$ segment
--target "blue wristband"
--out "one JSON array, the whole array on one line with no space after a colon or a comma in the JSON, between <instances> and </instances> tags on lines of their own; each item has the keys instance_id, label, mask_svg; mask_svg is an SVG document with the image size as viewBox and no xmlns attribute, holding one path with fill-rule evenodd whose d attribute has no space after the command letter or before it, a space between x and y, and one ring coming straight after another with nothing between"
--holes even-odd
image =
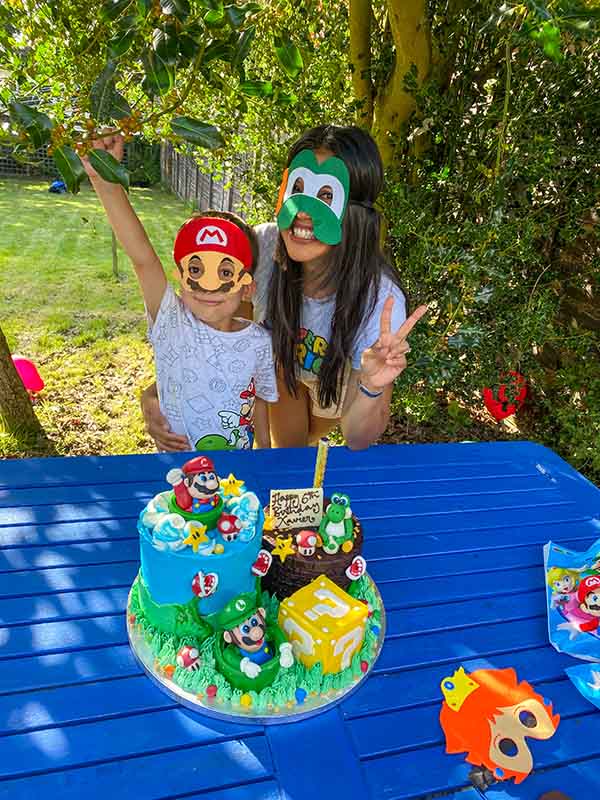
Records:
<instances>
[{"instance_id":1,"label":"blue wristband","mask_svg":"<svg viewBox=\"0 0 600 800\"><path fill-rule=\"evenodd\" d=\"M359 390L368 397L373 399L380 397L383 393L383 389L377 392L373 392L366 388L359 379L358 386Z\"/></svg>"}]
</instances>

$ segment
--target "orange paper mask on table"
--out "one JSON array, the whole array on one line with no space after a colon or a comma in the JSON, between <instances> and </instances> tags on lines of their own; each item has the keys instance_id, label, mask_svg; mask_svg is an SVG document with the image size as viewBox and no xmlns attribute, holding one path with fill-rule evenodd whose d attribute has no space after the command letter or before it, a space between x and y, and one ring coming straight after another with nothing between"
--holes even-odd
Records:
<instances>
[{"instance_id":1,"label":"orange paper mask on table","mask_svg":"<svg viewBox=\"0 0 600 800\"><path fill-rule=\"evenodd\" d=\"M558 727L560 716L552 714L552 704L534 691L530 684L524 681L519 683L514 669L483 669L467 674L461 666L455 673L442 681L441 688L445 698L440 713L440 723L446 737L446 753L467 752L466 759L469 763L489 769L497 780L514 779L516 783L522 782L531 772L534 763L525 737L548 740Z\"/></svg>"}]
</instances>

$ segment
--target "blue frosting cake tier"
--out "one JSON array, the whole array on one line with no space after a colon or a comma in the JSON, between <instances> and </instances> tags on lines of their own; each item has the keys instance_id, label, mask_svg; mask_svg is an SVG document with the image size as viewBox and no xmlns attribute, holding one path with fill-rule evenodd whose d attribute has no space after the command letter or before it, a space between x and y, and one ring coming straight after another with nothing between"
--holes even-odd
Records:
<instances>
[{"instance_id":1,"label":"blue frosting cake tier","mask_svg":"<svg viewBox=\"0 0 600 800\"><path fill-rule=\"evenodd\" d=\"M200 515L197 520L186 520L170 512L169 500L172 493L167 491L155 496L142 511L138 523L140 538L141 571L145 585L155 603L161 605L185 605L198 596L198 611L201 617L216 612L240 593L255 590L256 578L251 569L261 547L264 515L257 496L250 492L244 492L238 497L225 497L223 512L237 518L243 527L234 540L215 529L202 532ZM207 596L198 593L198 581L208 580L209 584L215 580L216 575L216 588ZM191 586L196 580L196 592Z\"/></svg>"}]
</instances>

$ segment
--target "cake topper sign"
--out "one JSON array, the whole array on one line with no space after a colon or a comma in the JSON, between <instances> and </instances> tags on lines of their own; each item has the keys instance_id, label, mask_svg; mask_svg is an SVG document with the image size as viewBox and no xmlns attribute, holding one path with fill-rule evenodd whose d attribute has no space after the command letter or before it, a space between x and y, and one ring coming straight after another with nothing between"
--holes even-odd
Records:
<instances>
[{"instance_id":1,"label":"cake topper sign","mask_svg":"<svg viewBox=\"0 0 600 800\"><path fill-rule=\"evenodd\" d=\"M276 520L277 529L291 529L314 525L319 525L322 518L323 508L323 488L305 488L299 489L271 490L270 497L269 512Z\"/></svg>"}]
</instances>

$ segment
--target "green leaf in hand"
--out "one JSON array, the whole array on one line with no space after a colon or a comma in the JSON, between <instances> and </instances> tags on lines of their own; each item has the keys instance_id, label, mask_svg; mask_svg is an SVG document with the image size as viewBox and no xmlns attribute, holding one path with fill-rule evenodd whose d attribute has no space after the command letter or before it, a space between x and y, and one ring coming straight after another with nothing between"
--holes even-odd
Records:
<instances>
[{"instance_id":1,"label":"green leaf in hand","mask_svg":"<svg viewBox=\"0 0 600 800\"><path fill-rule=\"evenodd\" d=\"M161 28L157 28L153 33L153 47L156 54L165 64L172 65L176 63L178 54L178 38L176 29L172 24Z\"/></svg>"},{"instance_id":2,"label":"green leaf in hand","mask_svg":"<svg viewBox=\"0 0 600 800\"><path fill-rule=\"evenodd\" d=\"M214 40L206 47L203 53L201 62L204 66L214 60L220 60L228 62L231 62L234 56L234 48L229 42L220 40Z\"/></svg>"},{"instance_id":3,"label":"green leaf in hand","mask_svg":"<svg viewBox=\"0 0 600 800\"><path fill-rule=\"evenodd\" d=\"M203 18L205 24L209 27L223 27L226 22L226 17L223 8L212 9L207 11Z\"/></svg>"},{"instance_id":4,"label":"green leaf in hand","mask_svg":"<svg viewBox=\"0 0 600 800\"><path fill-rule=\"evenodd\" d=\"M111 117L110 113L113 106L113 100L115 92L115 78L116 62L109 60L100 74L93 84L90 94L90 99L92 116L97 122L102 123L109 121Z\"/></svg>"},{"instance_id":5,"label":"green leaf in hand","mask_svg":"<svg viewBox=\"0 0 600 800\"><path fill-rule=\"evenodd\" d=\"M249 54L250 48L256 32L255 26L251 26L240 34L235 49L235 53L231 62L233 69L238 69L242 67L244 61Z\"/></svg>"},{"instance_id":6,"label":"green leaf in hand","mask_svg":"<svg viewBox=\"0 0 600 800\"><path fill-rule=\"evenodd\" d=\"M273 92L273 85L271 81L248 80L240 83L239 88L241 93L251 97L257 97L266 98L272 96Z\"/></svg>"},{"instance_id":7,"label":"green leaf in hand","mask_svg":"<svg viewBox=\"0 0 600 800\"><path fill-rule=\"evenodd\" d=\"M224 9L228 19L231 27L235 29L239 28L243 24L246 14L244 9L233 5L227 5Z\"/></svg>"},{"instance_id":8,"label":"green leaf in hand","mask_svg":"<svg viewBox=\"0 0 600 800\"><path fill-rule=\"evenodd\" d=\"M117 19L124 10L131 4L132 0L104 0L100 9L100 17L106 21L111 21Z\"/></svg>"},{"instance_id":9,"label":"green leaf in hand","mask_svg":"<svg viewBox=\"0 0 600 800\"><path fill-rule=\"evenodd\" d=\"M291 40L288 35L274 37L274 46L277 58L280 64L289 78L296 79L304 67L302 56L298 48Z\"/></svg>"},{"instance_id":10,"label":"green leaf in hand","mask_svg":"<svg viewBox=\"0 0 600 800\"><path fill-rule=\"evenodd\" d=\"M108 53L110 58L114 59L118 58L128 51L134 41L137 31L136 23L137 19L135 16L129 16L123 19L118 32L108 43Z\"/></svg>"},{"instance_id":11,"label":"green leaf in hand","mask_svg":"<svg viewBox=\"0 0 600 800\"><path fill-rule=\"evenodd\" d=\"M17 101L12 101L9 105L11 116L19 126L23 127L28 135L33 145L36 149L43 146L50 139L50 135L53 128L53 123L47 115Z\"/></svg>"},{"instance_id":12,"label":"green leaf in hand","mask_svg":"<svg viewBox=\"0 0 600 800\"><path fill-rule=\"evenodd\" d=\"M132 110L128 102L124 96L118 92L114 92L111 113L111 118L117 120L131 116Z\"/></svg>"},{"instance_id":13,"label":"green leaf in hand","mask_svg":"<svg viewBox=\"0 0 600 800\"><path fill-rule=\"evenodd\" d=\"M160 5L164 14L175 17L182 22L189 16L190 10L190 6L188 0L160 0Z\"/></svg>"},{"instance_id":14,"label":"green leaf in hand","mask_svg":"<svg viewBox=\"0 0 600 800\"><path fill-rule=\"evenodd\" d=\"M152 10L153 6L153 0L136 0L136 5L137 13L140 18L145 19L149 14Z\"/></svg>"},{"instance_id":15,"label":"green leaf in hand","mask_svg":"<svg viewBox=\"0 0 600 800\"><path fill-rule=\"evenodd\" d=\"M69 191L75 194L79 191L81 181L86 177L86 173L80 158L76 152L69 146L64 145L55 149L53 153L54 160L59 171Z\"/></svg>"},{"instance_id":16,"label":"green leaf in hand","mask_svg":"<svg viewBox=\"0 0 600 800\"><path fill-rule=\"evenodd\" d=\"M146 93L151 96L167 94L173 87L174 83L174 77L173 70L155 53L151 51L144 55L143 62L146 75L142 87Z\"/></svg>"},{"instance_id":17,"label":"green leaf in hand","mask_svg":"<svg viewBox=\"0 0 600 800\"><path fill-rule=\"evenodd\" d=\"M104 150L93 149L89 152L88 157L90 164L100 177L109 182L121 184L127 192L129 189L129 173L120 162L115 159L112 155Z\"/></svg>"},{"instance_id":18,"label":"green leaf in hand","mask_svg":"<svg viewBox=\"0 0 600 800\"><path fill-rule=\"evenodd\" d=\"M224 140L220 133L216 127L184 116L181 116L172 118L171 127L173 134L195 145L212 150L221 147L225 144Z\"/></svg>"}]
</instances>

